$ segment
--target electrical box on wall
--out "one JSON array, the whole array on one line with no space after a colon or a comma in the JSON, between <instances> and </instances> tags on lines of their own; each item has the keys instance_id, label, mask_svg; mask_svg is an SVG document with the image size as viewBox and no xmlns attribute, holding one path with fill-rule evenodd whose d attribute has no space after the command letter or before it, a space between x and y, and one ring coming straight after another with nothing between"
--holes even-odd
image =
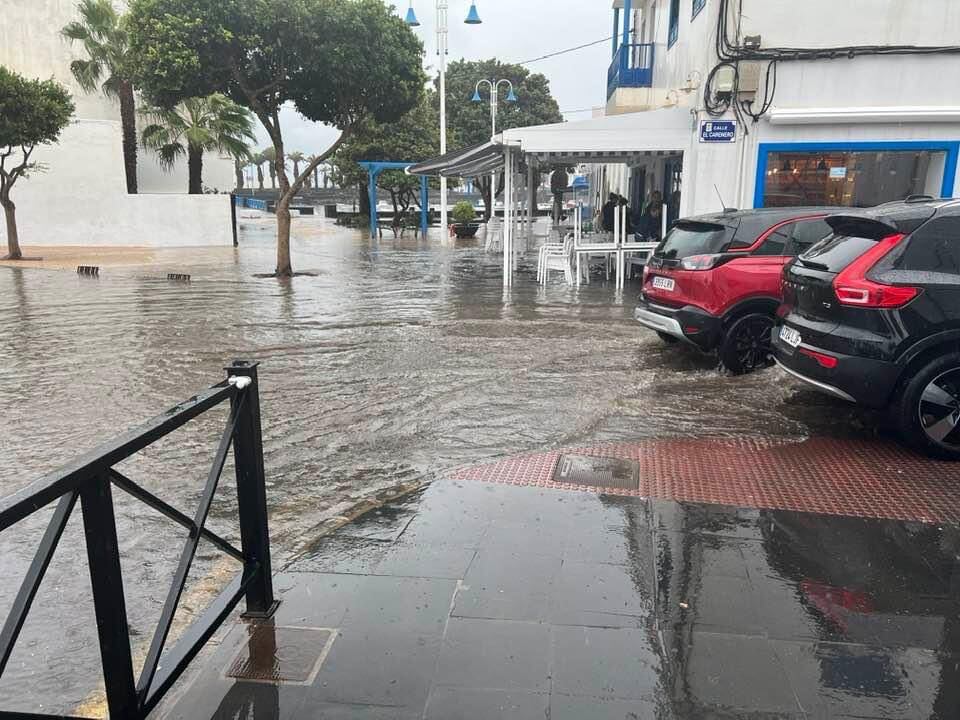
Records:
<instances>
[{"instance_id":1,"label":"electrical box on wall","mask_svg":"<svg viewBox=\"0 0 960 720\"><path fill-rule=\"evenodd\" d=\"M741 61L738 66L739 71L738 88L738 92L742 94L749 93L756 93L759 91L760 79L762 71L761 62L755 61Z\"/></svg>"},{"instance_id":2,"label":"electrical box on wall","mask_svg":"<svg viewBox=\"0 0 960 720\"><path fill-rule=\"evenodd\" d=\"M719 98L728 98L732 95L736 78L736 75L733 67L725 65L718 69L714 78L713 85L715 94Z\"/></svg>"}]
</instances>

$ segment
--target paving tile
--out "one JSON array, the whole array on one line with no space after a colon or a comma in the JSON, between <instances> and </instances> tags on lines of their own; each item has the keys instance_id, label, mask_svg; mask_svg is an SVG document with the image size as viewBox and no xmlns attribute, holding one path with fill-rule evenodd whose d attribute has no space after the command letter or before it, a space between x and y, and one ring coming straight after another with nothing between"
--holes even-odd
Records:
<instances>
[{"instance_id":1,"label":"paving tile","mask_svg":"<svg viewBox=\"0 0 960 720\"><path fill-rule=\"evenodd\" d=\"M357 576L354 593L341 625L346 628L377 629L385 632L398 631L428 635L440 635L443 631L457 584L456 580L446 579L417 578L378 576Z\"/></svg>"},{"instance_id":2,"label":"paving tile","mask_svg":"<svg viewBox=\"0 0 960 720\"><path fill-rule=\"evenodd\" d=\"M474 559L457 594L453 615L459 617L525 620L543 620L548 610L548 604L554 579L561 565L561 558L533 555L521 552L494 552L481 549Z\"/></svg>"},{"instance_id":3,"label":"paving tile","mask_svg":"<svg viewBox=\"0 0 960 720\"><path fill-rule=\"evenodd\" d=\"M695 706L755 713L800 713L802 709L769 640L728 634L693 632L684 658L677 658L681 665L675 672L682 674L689 699Z\"/></svg>"},{"instance_id":4,"label":"paving tile","mask_svg":"<svg viewBox=\"0 0 960 720\"><path fill-rule=\"evenodd\" d=\"M407 631L389 630L375 624L358 628L345 627L341 630L309 691L307 703L361 704L391 706L422 710L425 704L441 647L441 637L436 635L426 636Z\"/></svg>"},{"instance_id":5,"label":"paving tile","mask_svg":"<svg viewBox=\"0 0 960 720\"><path fill-rule=\"evenodd\" d=\"M390 706L382 706L366 704L348 704L318 703L307 701L297 708L296 715L297 720L422 720L422 710ZM263 720L273 720L269 716L265 716Z\"/></svg>"},{"instance_id":6,"label":"paving tile","mask_svg":"<svg viewBox=\"0 0 960 720\"><path fill-rule=\"evenodd\" d=\"M463 579L476 553L475 549L456 545L436 544L430 545L399 542L390 546L381 561L374 566L374 574L381 575L434 578Z\"/></svg>"},{"instance_id":7,"label":"paving tile","mask_svg":"<svg viewBox=\"0 0 960 720\"><path fill-rule=\"evenodd\" d=\"M532 518L524 522L501 520L492 522L479 547L488 553L508 553L514 551L519 547L523 547L525 553L562 558L563 550L569 538L577 532L577 527L566 523L556 522L557 518Z\"/></svg>"},{"instance_id":8,"label":"paving tile","mask_svg":"<svg viewBox=\"0 0 960 720\"><path fill-rule=\"evenodd\" d=\"M388 548L387 543L374 540L346 537L335 533L320 539L288 566L290 572L314 572L368 574L372 572L376 565L385 558Z\"/></svg>"},{"instance_id":9,"label":"paving tile","mask_svg":"<svg viewBox=\"0 0 960 720\"><path fill-rule=\"evenodd\" d=\"M550 629L545 624L494 620L466 619L451 618L446 632L436 678L436 685L486 689L544 691L549 690Z\"/></svg>"},{"instance_id":10,"label":"paving tile","mask_svg":"<svg viewBox=\"0 0 960 720\"><path fill-rule=\"evenodd\" d=\"M552 627L553 679L553 691L560 694L581 695L607 699L645 699L661 689L662 665L653 635L645 630L567 627Z\"/></svg>"},{"instance_id":11,"label":"paving tile","mask_svg":"<svg viewBox=\"0 0 960 720\"><path fill-rule=\"evenodd\" d=\"M544 720L549 717L549 695L545 693L535 693L519 691L484 690L449 687L437 687L432 692L428 702L425 720Z\"/></svg>"},{"instance_id":12,"label":"paving tile","mask_svg":"<svg viewBox=\"0 0 960 720\"><path fill-rule=\"evenodd\" d=\"M683 615L685 622L692 622L699 628L715 631L755 635L763 635L767 628L758 620L753 598L753 588L749 580L745 578L716 575L706 575L701 577L696 588L696 595L685 599L688 608Z\"/></svg>"},{"instance_id":13,"label":"paving tile","mask_svg":"<svg viewBox=\"0 0 960 720\"><path fill-rule=\"evenodd\" d=\"M185 696L161 716L166 720L235 720L239 718L265 718L271 720L296 720L299 716L298 710L305 698L305 689L301 686L279 685L225 680L214 675L206 675L195 683Z\"/></svg>"},{"instance_id":14,"label":"paving tile","mask_svg":"<svg viewBox=\"0 0 960 720\"><path fill-rule=\"evenodd\" d=\"M942 664L934 652L918 649L893 649L852 644L780 642L774 644L775 651L783 665L793 689L805 711L815 717L856 716L873 716L896 720L908 720L931 717L943 670Z\"/></svg>"},{"instance_id":15,"label":"paving tile","mask_svg":"<svg viewBox=\"0 0 960 720\"><path fill-rule=\"evenodd\" d=\"M341 625L348 607L356 596L358 576L345 574L297 573L285 573L274 579L275 592L281 601L273 619L278 625L336 628Z\"/></svg>"},{"instance_id":16,"label":"paving tile","mask_svg":"<svg viewBox=\"0 0 960 720\"><path fill-rule=\"evenodd\" d=\"M565 561L557 574L550 597L549 620L552 624L606 627L644 627L653 613L653 597L652 576L648 572L625 565L594 564Z\"/></svg>"},{"instance_id":17,"label":"paving tile","mask_svg":"<svg viewBox=\"0 0 960 720\"><path fill-rule=\"evenodd\" d=\"M555 694L550 697L550 720L659 720L665 717L650 700L623 700Z\"/></svg>"}]
</instances>

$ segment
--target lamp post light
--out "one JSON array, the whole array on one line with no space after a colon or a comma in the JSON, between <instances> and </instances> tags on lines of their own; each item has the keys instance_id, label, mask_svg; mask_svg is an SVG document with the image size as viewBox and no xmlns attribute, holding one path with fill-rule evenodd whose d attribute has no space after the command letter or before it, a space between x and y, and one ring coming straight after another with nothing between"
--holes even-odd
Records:
<instances>
[{"instance_id":1,"label":"lamp post light","mask_svg":"<svg viewBox=\"0 0 960 720\"><path fill-rule=\"evenodd\" d=\"M448 52L448 22L447 18L448 0L437 0L436 4L437 14L437 54L440 59L440 155L447 154L446 132L446 59ZM441 225L445 232L448 227L447 193L447 178L441 175L440 182ZM476 6L476 1L472 0L469 11L464 23L470 25L482 24ZM413 0L410 1L405 20L410 27L416 27L420 25L413 7Z\"/></svg>"},{"instance_id":2,"label":"lamp post light","mask_svg":"<svg viewBox=\"0 0 960 720\"><path fill-rule=\"evenodd\" d=\"M481 79L476 85L472 101L476 103L483 102L480 93L480 88L482 84L488 85L490 89L491 124L492 130L491 139L496 135L498 102L499 102L499 92L501 84L505 84L508 88L508 94L505 100L509 103L516 103L517 99L512 82L507 79L495 80ZM491 215L495 214L496 172L491 173L490 198L490 203Z\"/></svg>"}]
</instances>

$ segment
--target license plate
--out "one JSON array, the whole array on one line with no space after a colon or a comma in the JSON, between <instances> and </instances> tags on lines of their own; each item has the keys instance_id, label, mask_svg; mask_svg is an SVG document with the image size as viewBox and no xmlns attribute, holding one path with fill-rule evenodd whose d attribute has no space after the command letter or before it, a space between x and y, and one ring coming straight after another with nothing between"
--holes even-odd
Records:
<instances>
[{"instance_id":1,"label":"license plate","mask_svg":"<svg viewBox=\"0 0 960 720\"><path fill-rule=\"evenodd\" d=\"M786 326L782 326L780 332L780 339L789 346L796 348L801 344L802 340L801 334L792 328Z\"/></svg>"},{"instance_id":2,"label":"license plate","mask_svg":"<svg viewBox=\"0 0 960 720\"><path fill-rule=\"evenodd\" d=\"M674 291L675 287L675 282L673 279L659 276L655 276L652 281L652 285L654 288L666 291Z\"/></svg>"}]
</instances>

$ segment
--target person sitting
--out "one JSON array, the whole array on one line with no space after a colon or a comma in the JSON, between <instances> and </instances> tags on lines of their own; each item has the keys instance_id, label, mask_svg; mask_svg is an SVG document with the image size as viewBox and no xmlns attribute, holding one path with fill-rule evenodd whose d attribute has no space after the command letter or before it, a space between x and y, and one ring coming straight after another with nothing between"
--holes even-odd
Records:
<instances>
[{"instance_id":1,"label":"person sitting","mask_svg":"<svg viewBox=\"0 0 960 720\"><path fill-rule=\"evenodd\" d=\"M654 203L652 200L647 206L646 210L641 219L641 223L638 230L644 237L647 242L659 242L662 238L662 203Z\"/></svg>"},{"instance_id":2,"label":"person sitting","mask_svg":"<svg viewBox=\"0 0 960 720\"><path fill-rule=\"evenodd\" d=\"M603 205L601 213L602 230L605 232L613 232L615 214L617 206L617 195L614 193L610 193L608 201Z\"/></svg>"}]
</instances>

